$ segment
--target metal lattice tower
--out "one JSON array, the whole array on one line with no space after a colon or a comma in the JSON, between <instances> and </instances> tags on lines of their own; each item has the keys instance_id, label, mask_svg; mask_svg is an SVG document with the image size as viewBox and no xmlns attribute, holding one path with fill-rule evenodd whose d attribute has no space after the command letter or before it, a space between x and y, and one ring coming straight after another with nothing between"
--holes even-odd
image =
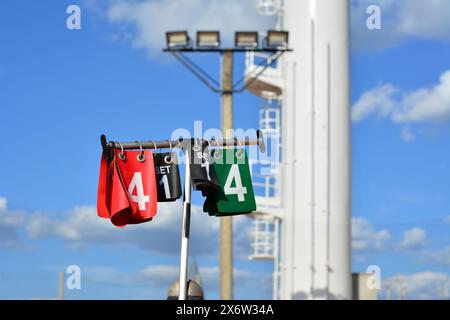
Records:
<instances>
[{"instance_id":1,"label":"metal lattice tower","mask_svg":"<svg viewBox=\"0 0 450 320\"><path fill-rule=\"evenodd\" d=\"M274 259L274 223L272 218L268 217L266 218L257 218L253 220L252 225L252 253L249 259Z\"/></svg>"}]
</instances>

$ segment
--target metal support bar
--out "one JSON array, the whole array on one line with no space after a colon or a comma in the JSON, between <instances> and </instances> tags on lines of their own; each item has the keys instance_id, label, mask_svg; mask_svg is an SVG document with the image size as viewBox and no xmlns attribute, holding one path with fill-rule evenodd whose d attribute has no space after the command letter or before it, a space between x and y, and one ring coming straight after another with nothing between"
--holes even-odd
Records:
<instances>
[{"instance_id":1,"label":"metal support bar","mask_svg":"<svg viewBox=\"0 0 450 320\"><path fill-rule=\"evenodd\" d=\"M175 58L179 61L188 69L201 81L209 88L214 92L218 93L222 91L220 89L216 87L208 81L211 77L209 75L205 76L206 72L205 72L194 65L188 60L182 58L186 58L179 52L175 51L170 51ZM215 79L214 82L218 82Z\"/></svg>"},{"instance_id":2,"label":"metal support bar","mask_svg":"<svg viewBox=\"0 0 450 320\"><path fill-rule=\"evenodd\" d=\"M177 54L181 57L192 66L205 77L212 82L218 87L220 87L221 84L204 70L198 65L184 54L181 52L180 52Z\"/></svg>"},{"instance_id":3,"label":"metal support bar","mask_svg":"<svg viewBox=\"0 0 450 320\"><path fill-rule=\"evenodd\" d=\"M200 67L185 55L182 53L189 52L217 52L222 53L231 52L229 53L238 52L245 52L250 50L237 50L229 49L211 50L175 49L163 50L170 53L212 91L216 93L226 94L241 93L247 89L272 63L276 61L286 52L293 51L291 50L251 50L249 51L262 52L268 52L273 54L265 60L265 63L261 63L259 66L263 67L260 71L251 73L252 76L254 73L253 79L236 90L237 85L241 83L245 80L245 76L240 79L232 85L230 89L219 88L219 82L216 80Z\"/></svg>"},{"instance_id":4,"label":"metal support bar","mask_svg":"<svg viewBox=\"0 0 450 320\"><path fill-rule=\"evenodd\" d=\"M169 140L159 141L146 141L124 142L118 142L112 141L108 142L105 146L110 148L114 148L118 149L122 148L127 149L140 149L141 147L144 149L154 149L177 148L183 148L182 143L183 139L178 140L170 141ZM233 146L243 146L258 145L261 152L264 153L266 152L265 144L263 134L261 130L257 130L257 138L249 139L251 138L239 139L222 139L220 140L210 139L211 147L220 146L218 147ZM105 142L106 138L103 134L103 138Z\"/></svg>"},{"instance_id":5,"label":"metal support bar","mask_svg":"<svg viewBox=\"0 0 450 320\"><path fill-rule=\"evenodd\" d=\"M240 80L233 84L233 91L239 93L240 93L247 89L262 73L271 66L272 63L275 62L283 55L284 51L274 53L265 60L265 63L259 64L258 67L263 67L260 71L256 72L253 72L248 75L244 75ZM249 75L253 77L253 79L240 88L239 89L235 89L239 83L243 82L246 76L250 76Z\"/></svg>"},{"instance_id":6,"label":"metal support bar","mask_svg":"<svg viewBox=\"0 0 450 320\"><path fill-rule=\"evenodd\" d=\"M166 48L161 51L166 52L171 52L169 53L178 52L184 52L193 53L191 52L200 53L212 53L210 52L222 53L227 51L244 53L245 52L281 52L279 51L288 52L292 52L293 50L294 49L272 48L217 48L207 48L203 49L197 48Z\"/></svg>"}]
</instances>

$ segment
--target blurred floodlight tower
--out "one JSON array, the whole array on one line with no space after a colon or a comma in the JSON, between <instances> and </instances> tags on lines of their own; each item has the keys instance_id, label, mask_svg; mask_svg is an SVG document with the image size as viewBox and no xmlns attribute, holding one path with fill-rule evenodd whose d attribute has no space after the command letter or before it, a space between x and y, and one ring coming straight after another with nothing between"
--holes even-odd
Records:
<instances>
[{"instance_id":1,"label":"blurred floodlight tower","mask_svg":"<svg viewBox=\"0 0 450 320\"><path fill-rule=\"evenodd\" d=\"M258 31L235 31L235 46L224 48L220 46L220 33L216 31L197 31L197 44L193 45L187 31L170 31L166 33L167 46L163 51L170 53L210 89L214 92L221 94L221 125L223 137L231 140L233 128L233 94L243 92L247 90L259 90L254 87L260 75L278 61L284 53L292 50L288 48L288 33L277 30L269 30L264 39L264 45L260 44ZM232 244L233 234L232 216L220 218L220 252L219 256L220 264L220 299L233 300L233 248ZM187 56L188 53L214 53L222 55L221 79L218 81ZM249 74L247 68L246 73L240 80L234 81L233 76L233 62L235 53L245 53L258 54L264 59ZM183 258L180 274L179 298L184 300L187 282L183 280L186 275L187 263ZM183 252L188 252L186 247Z\"/></svg>"},{"instance_id":2,"label":"blurred floodlight tower","mask_svg":"<svg viewBox=\"0 0 450 320\"><path fill-rule=\"evenodd\" d=\"M349 69L349 0L260 0L257 7L259 12L266 15L276 15L275 30L289 30L289 45L294 51L264 72L248 89L261 98L260 123L267 124L267 130L279 135L280 146L277 150L282 154L271 161L279 163L270 165L271 176L258 177L257 171L258 165L257 160L252 160L253 175L255 187L259 189L257 200L259 215L255 215L256 219L264 217L264 221L254 222L252 259L274 258L273 299L352 299L350 220L350 153L349 90L350 86ZM250 82L253 69L258 68L259 53L249 52L246 58L246 80ZM280 46L283 42L283 34L274 32L272 41L264 43ZM262 248L268 238L274 239L269 247ZM273 229L273 236L263 233ZM270 222L275 226L262 226Z\"/></svg>"}]
</instances>

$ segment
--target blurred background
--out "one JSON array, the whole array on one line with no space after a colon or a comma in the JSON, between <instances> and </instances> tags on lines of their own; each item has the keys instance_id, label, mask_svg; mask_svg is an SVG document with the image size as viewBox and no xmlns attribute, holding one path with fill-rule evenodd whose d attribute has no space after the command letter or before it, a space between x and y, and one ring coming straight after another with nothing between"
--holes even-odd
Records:
<instances>
[{"instance_id":1,"label":"blurred background","mask_svg":"<svg viewBox=\"0 0 450 320\"><path fill-rule=\"evenodd\" d=\"M178 278L181 219L181 203L159 205L157 218L150 223L118 229L96 215L96 199L101 147L98 139L103 132L111 139L124 141L169 139L177 128L194 132L194 121L201 121L202 129L220 128L220 96L212 92L162 49L166 47L166 31L187 30L193 39L197 30L219 30L223 47L234 46L234 31L257 30L262 38L271 28L289 31L289 47L294 49L270 68L279 78L273 80L279 90L276 95L256 90L234 95L234 128L262 128L280 140L279 155L272 160L278 163L270 179L254 177L258 197L260 218L234 217L234 299L349 299L353 298L404 299L448 299L450 295L450 66L450 5L449 1L401 0L340 0L330 5L326 0L268 1L246 0L94 0L34 2L3 0L0 5L0 124L0 299L57 299L61 272L66 280L68 265L80 266L81 290L64 288L64 299L166 299L169 286ZM202 199L197 193L193 199L190 252L190 274L201 282L207 299L219 299L219 220L201 212ZM189 56L211 74L220 80L220 56L202 54ZM244 76L256 59L245 53L234 54L234 77ZM67 10L72 4L80 8L80 28L67 28L73 12ZM363 284L373 271L379 277L374 290Z\"/></svg>"}]
</instances>

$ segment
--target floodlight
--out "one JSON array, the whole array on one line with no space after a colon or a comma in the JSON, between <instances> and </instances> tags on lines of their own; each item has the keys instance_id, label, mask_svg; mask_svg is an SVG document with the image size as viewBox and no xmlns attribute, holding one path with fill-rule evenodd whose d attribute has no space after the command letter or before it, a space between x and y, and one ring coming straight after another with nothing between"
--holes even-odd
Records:
<instances>
[{"instance_id":1,"label":"floodlight","mask_svg":"<svg viewBox=\"0 0 450 320\"><path fill-rule=\"evenodd\" d=\"M236 32L235 35L235 46L238 48L250 49L254 49L258 47L258 32Z\"/></svg>"},{"instance_id":2,"label":"floodlight","mask_svg":"<svg viewBox=\"0 0 450 320\"><path fill-rule=\"evenodd\" d=\"M188 35L187 31L174 31L170 32L166 32L167 47L170 49L184 48L188 48L190 45L190 39Z\"/></svg>"},{"instance_id":3,"label":"floodlight","mask_svg":"<svg viewBox=\"0 0 450 320\"><path fill-rule=\"evenodd\" d=\"M220 45L220 35L218 31L198 31L197 34L197 47L204 48L218 48Z\"/></svg>"},{"instance_id":4,"label":"floodlight","mask_svg":"<svg viewBox=\"0 0 450 320\"><path fill-rule=\"evenodd\" d=\"M288 47L288 33L287 31L283 31L269 30L267 33L266 42L265 44L267 48L274 49L287 49Z\"/></svg>"}]
</instances>

